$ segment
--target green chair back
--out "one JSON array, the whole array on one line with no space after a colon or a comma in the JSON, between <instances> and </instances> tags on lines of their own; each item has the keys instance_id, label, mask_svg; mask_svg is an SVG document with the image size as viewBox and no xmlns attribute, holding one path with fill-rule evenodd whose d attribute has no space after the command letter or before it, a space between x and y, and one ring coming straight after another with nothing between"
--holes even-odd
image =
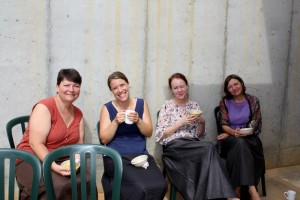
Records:
<instances>
[{"instance_id":1,"label":"green chair back","mask_svg":"<svg viewBox=\"0 0 300 200\"><path fill-rule=\"evenodd\" d=\"M15 149L15 146L14 135L19 134L21 133L19 132L13 132L13 128L19 126L21 127L22 134L24 134L26 127L27 124L29 120L30 115L24 115L26 116L22 116L11 119L6 125L6 128L7 138L11 148ZM23 188L18 183L19 191L19 200Z\"/></svg>"},{"instance_id":2,"label":"green chair back","mask_svg":"<svg viewBox=\"0 0 300 200\"><path fill-rule=\"evenodd\" d=\"M214 113L216 125L218 134L221 134L222 130L222 128L220 124L220 116L219 118L220 114L219 112L220 110L220 106L216 106L214 110Z\"/></svg>"},{"instance_id":3,"label":"green chair back","mask_svg":"<svg viewBox=\"0 0 300 200\"><path fill-rule=\"evenodd\" d=\"M99 145L93 144L75 144L61 147L49 153L45 158L43 162L43 169L45 185L46 189L47 199L56 199L55 192L52 180L51 170L51 166L52 162L62 157L68 156L70 157L71 165L72 199L76 200L80 198L83 199L88 199L88 192L86 188L86 184L81 184L81 197L78 197L77 188L76 174L75 161L75 154L80 154L80 173L81 183L86 183L86 172L89 165L90 179L90 199L96 200L96 159L98 154L105 155L111 157L114 162L114 173L113 192L112 199L116 200L120 199L121 179L122 181L123 167L121 157L119 153L113 149L106 146Z\"/></svg>"},{"instance_id":4,"label":"green chair back","mask_svg":"<svg viewBox=\"0 0 300 200\"><path fill-rule=\"evenodd\" d=\"M214 114L216 126L218 135L222 133L222 128L220 122L220 106L216 106L214 110ZM222 150L222 141L219 141L218 139L216 146L219 154L221 158L226 159L227 157L227 152Z\"/></svg>"},{"instance_id":5,"label":"green chair back","mask_svg":"<svg viewBox=\"0 0 300 200\"><path fill-rule=\"evenodd\" d=\"M25 115L27 116L23 116L17 117L15 118L10 120L6 125L6 131L8 140L11 148L15 148L15 145L13 137L13 129L16 125L20 125L21 126L22 134L24 134L26 127L26 123L28 123L29 119L29 115Z\"/></svg>"},{"instance_id":6,"label":"green chair back","mask_svg":"<svg viewBox=\"0 0 300 200\"><path fill-rule=\"evenodd\" d=\"M34 154L24 151L16 149L0 148L0 199L5 199L5 182L9 183L8 184L8 200L14 200L15 188L15 165L16 159L24 160L25 161L29 163L32 167L33 171L32 188L30 196L30 200L34 200L38 199L38 194L41 176L41 166L40 161ZM5 168L7 167L5 163L5 160L9 160L9 172L8 181L5 181Z\"/></svg>"}]
</instances>

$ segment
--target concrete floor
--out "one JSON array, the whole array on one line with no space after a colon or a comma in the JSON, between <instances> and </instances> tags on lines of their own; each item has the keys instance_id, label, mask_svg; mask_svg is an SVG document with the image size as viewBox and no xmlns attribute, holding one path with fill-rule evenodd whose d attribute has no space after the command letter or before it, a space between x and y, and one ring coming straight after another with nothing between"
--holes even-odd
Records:
<instances>
[{"instance_id":1,"label":"concrete floor","mask_svg":"<svg viewBox=\"0 0 300 200\"><path fill-rule=\"evenodd\" d=\"M261 197L261 200L285 200L283 193L288 190L292 190L296 191L297 195L296 196L296 200L300 200L300 165L296 165L298 166L293 166L289 167L272 169L271 170L267 170L265 178L266 178L266 188L267 196L265 197ZM99 195L99 200L104 200L104 195L100 192ZM181 200L183 199L178 193L177 198L177 200ZM168 192L165 197L164 200L168 200L169 194ZM18 199L17 189L16 187L16 190L15 199ZM260 195L261 193L261 187L259 184L258 188ZM103 191L102 190L102 188L101 188L97 191Z\"/></svg>"},{"instance_id":2,"label":"concrete floor","mask_svg":"<svg viewBox=\"0 0 300 200\"><path fill-rule=\"evenodd\" d=\"M292 190L296 191L296 200L300 200L300 165L296 165L298 166L293 166L289 167L272 169L271 170L267 170L265 178L266 178L266 188L267 196L265 197L261 197L261 200L285 200L283 193L288 190ZM99 200L104 200L103 193L99 193ZM258 190L261 195L261 187L259 184L258 189ZM164 200L168 200L169 198L168 199L169 194L167 194ZM184 199L178 195L177 196L177 200L182 199Z\"/></svg>"},{"instance_id":3,"label":"concrete floor","mask_svg":"<svg viewBox=\"0 0 300 200\"><path fill-rule=\"evenodd\" d=\"M300 165L296 165L298 166L293 166L289 167L272 169L273 170L267 170L266 175L266 185L267 195L266 197L262 197L262 200L284 200L285 198L283 195L284 192L288 190L293 190L297 193L296 196L296 200L300 200Z\"/></svg>"}]
</instances>

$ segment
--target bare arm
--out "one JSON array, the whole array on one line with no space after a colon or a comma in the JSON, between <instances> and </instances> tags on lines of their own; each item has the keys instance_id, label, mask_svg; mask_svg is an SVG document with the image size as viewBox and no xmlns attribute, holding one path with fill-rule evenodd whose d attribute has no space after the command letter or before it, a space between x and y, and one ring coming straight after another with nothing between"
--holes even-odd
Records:
<instances>
[{"instance_id":1,"label":"bare arm","mask_svg":"<svg viewBox=\"0 0 300 200\"><path fill-rule=\"evenodd\" d=\"M179 120L174 124L165 129L165 131L162 138L165 138L170 136L177 131L180 127L184 125L187 120L187 116L184 116L180 119L182 120Z\"/></svg>"},{"instance_id":2,"label":"bare arm","mask_svg":"<svg viewBox=\"0 0 300 200\"><path fill-rule=\"evenodd\" d=\"M235 130L230 127L226 125L223 125L222 127L223 131L229 135L231 135L235 137L244 137L248 135L245 135L242 131L241 133L240 128L236 128Z\"/></svg>"},{"instance_id":3,"label":"bare arm","mask_svg":"<svg viewBox=\"0 0 300 200\"><path fill-rule=\"evenodd\" d=\"M114 137L119 124L125 121L125 114L122 112L117 113L117 114L114 120L112 122L110 119L109 113L106 107L107 106L102 106L102 108L100 114L100 128L99 132L101 141L103 144L106 144L110 142L113 138Z\"/></svg>"},{"instance_id":4,"label":"bare arm","mask_svg":"<svg viewBox=\"0 0 300 200\"><path fill-rule=\"evenodd\" d=\"M84 123L83 116L82 118L79 125L79 139L78 144L83 144L84 142Z\"/></svg>"},{"instance_id":5,"label":"bare arm","mask_svg":"<svg viewBox=\"0 0 300 200\"><path fill-rule=\"evenodd\" d=\"M198 117L196 118L198 119L196 119L199 124L198 133L199 136L203 136L203 135L205 131L205 120L202 116L202 115Z\"/></svg>"},{"instance_id":6,"label":"bare arm","mask_svg":"<svg viewBox=\"0 0 300 200\"><path fill-rule=\"evenodd\" d=\"M222 128L223 132L227 133L229 135L235 136L235 130L230 127L227 125L222 125Z\"/></svg>"},{"instance_id":7,"label":"bare arm","mask_svg":"<svg viewBox=\"0 0 300 200\"><path fill-rule=\"evenodd\" d=\"M50 113L46 106L42 104L37 104L34 109L31 115L30 120L30 127L29 142L31 147L37 156L42 162L46 156L49 152L46 146L45 147L46 140L50 130L51 126L51 118Z\"/></svg>"},{"instance_id":8,"label":"bare arm","mask_svg":"<svg viewBox=\"0 0 300 200\"><path fill-rule=\"evenodd\" d=\"M152 135L153 130L151 118L149 110L148 105L145 100L144 103L144 111L142 119L139 118L137 122L136 123L136 124L138 127L140 131L143 135L147 137L151 137Z\"/></svg>"}]
</instances>

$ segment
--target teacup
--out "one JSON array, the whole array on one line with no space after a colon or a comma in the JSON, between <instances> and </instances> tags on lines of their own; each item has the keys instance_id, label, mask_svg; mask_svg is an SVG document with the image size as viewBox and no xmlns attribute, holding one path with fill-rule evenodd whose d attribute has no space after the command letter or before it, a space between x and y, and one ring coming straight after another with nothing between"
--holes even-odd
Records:
<instances>
[{"instance_id":1,"label":"teacup","mask_svg":"<svg viewBox=\"0 0 300 200\"><path fill-rule=\"evenodd\" d=\"M296 196L296 192L292 190L288 190L287 192L284 192L284 195L287 200L295 200Z\"/></svg>"},{"instance_id":2,"label":"teacup","mask_svg":"<svg viewBox=\"0 0 300 200\"><path fill-rule=\"evenodd\" d=\"M133 110L125 110L125 123L128 124L133 124L133 121L129 120L128 118L128 114L131 113L136 112Z\"/></svg>"},{"instance_id":3,"label":"teacup","mask_svg":"<svg viewBox=\"0 0 300 200\"><path fill-rule=\"evenodd\" d=\"M202 114L202 111L197 109L192 109L190 110L189 111L190 115L199 116Z\"/></svg>"}]
</instances>

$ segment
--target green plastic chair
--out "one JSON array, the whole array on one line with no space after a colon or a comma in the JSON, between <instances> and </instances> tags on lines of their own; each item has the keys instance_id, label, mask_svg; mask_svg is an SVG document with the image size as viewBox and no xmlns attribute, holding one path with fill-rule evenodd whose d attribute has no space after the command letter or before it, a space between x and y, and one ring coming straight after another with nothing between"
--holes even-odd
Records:
<instances>
[{"instance_id":1,"label":"green plastic chair","mask_svg":"<svg viewBox=\"0 0 300 200\"><path fill-rule=\"evenodd\" d=\"M23 116L17 117L15 118L10 120L6 125L6 131L8 140L11 148L15 148L15 145L13 137L13 129L16 125L20 125L21 126L22 134L24 134L26 127L27 122L28 124L29 119L29 115L25 115L27 116Z\"/></svg>"},{"instance_id":2,"label":"green plastic chair","mask_svg":"<svg viewBox=\"0 0 300 200\"><path fill-rule=\"evenodd\" d=\"M17 134L17 131L13 133L13 128L17 126L20 126L21 128L22 134L24 134L26 127L27 124L29 120L30 115L24 115L26 116L22 116L11 119L6 125L6 130L8 141L10 145L11 148L15 149L15 143L13 135ZM18 182L17 183L17 184L19 188L19 200L22 191L22 187L20 186ZM19 134L20 134L20 132L18 133Z\"/></svg>"},{"instance_id":3,"label":"green plastic chair","mask_svg":"<svg viewBox=\"0 0 300 200\"><path fill-rule=\"evenodd\" d=\"M99 145L93 144L73 144L75 145L70 145L59 148L49 153L45 158L43 162L43 167L44 179L47 197L47 199L56 199L56 197L52 179L51 170L51 166L52 162L62 157L69 156L71 165L72 199L75 200L79 199L77 189L76 177L75 158L75 154L80 154L80 173L81 183L86 183L86 173L88 166L90 166L89 170L90 174L90 199L96 200L96 163L96 159L98 154L105 155L111 157L114 162L114 176L112 200L120 200L121 179L122 181L123 167L121 157L119 153L113 149L106 146ZM81 199L88 199L88 192L85 184L81 184ZM86 163L88 159L89 163Z\"/></svg>"},{"instance_id":4,"label":"green plastic chair","mask_svg":"<svg viewBox=\"0 0 300 200\"><path fill-rule=\"evenodd\" d=\"M216 106L214 110L214 115L217 129L218 133L218 135L222 133L222 129L220 121L220 106ZM265 174L265 173L265 169L261 175L261 180L262 192L262 196L266 196L267 195L266 192ZM227 155L227 153L223 151L222 150L222 142L220 141L218 141L217 146L220 156L221 157L224 159L226 159Z\"/></svg>"},{"instance_id":5,"label":"green plastic chair","mask_svg":"<svg viewBox=\"0 0 300 200\"><path fill-rule=\"evenodd\" d=\"M171 187L169 199L172 200L176 200L177 189L175 187L172 183L170 183ZM167 175L165 168L163 168L163 174L165 178ZM158 119L160 111L159 109L157 112L157 119Z\"/></svg>"},{"instance_id":6,"label":"green plastic chair","mask_svg":"<svg viewBox=\"0 0 300 200\"><path fill-rule=\"evenodd\" d=\"M41 176L42 172L41 171L41 166L40 161L34 154L24 151L16 149L0 148L0 199L5 199L5 168L8 166L5 166L5 160L9 160L9 167L8 188L8 199L10 200L14 200L15 191L15 165L16 159L18 159L23 160L27 162L31 165L34 172L33 175L32 184L32 188L30 196L30 200L34 200L38 199L38 194Z\"/></svg>"}]
</instances>

